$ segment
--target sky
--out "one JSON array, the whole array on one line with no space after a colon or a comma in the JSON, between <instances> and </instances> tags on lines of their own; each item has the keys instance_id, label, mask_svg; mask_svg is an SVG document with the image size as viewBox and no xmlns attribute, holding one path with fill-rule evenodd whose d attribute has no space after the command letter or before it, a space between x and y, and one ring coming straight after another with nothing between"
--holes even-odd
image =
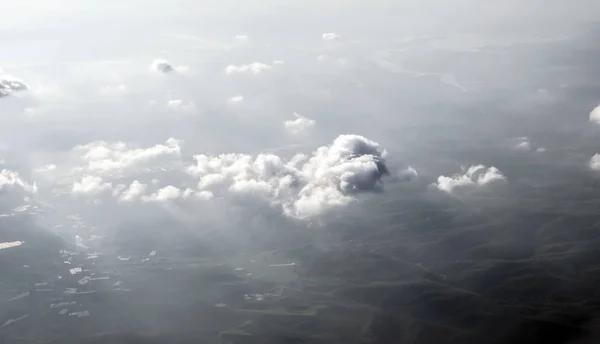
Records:
<instances>
[{"instance_id":1,"label":"sky","mask_svg":"<svg viewBox=\"0 0 600 344\"><path fill-rule=\"evenodd\" d=\"M367 4L357 1L158 1L25 1L0 3L0 70L0 194L6 207L0 213L11 217L22 206L44 208L44 214L29 210L41 226L58 232L103 235L125 223L146 223L150 219L230 227L255 212L277 216L285 225L322 226L349 209L367 207L375 199L400 197L407 189L416 188L420 194L452 199L484 189L509 188L536 177L522 172L515 160L589 172L600 169L596 154L598 89L591 61L586 61L600 4L593 1L509 1L495 4L475 1L377 1ZM88 222L84 227L65 229L64 220L79 213Z\"/></svg>"}]
</instances>

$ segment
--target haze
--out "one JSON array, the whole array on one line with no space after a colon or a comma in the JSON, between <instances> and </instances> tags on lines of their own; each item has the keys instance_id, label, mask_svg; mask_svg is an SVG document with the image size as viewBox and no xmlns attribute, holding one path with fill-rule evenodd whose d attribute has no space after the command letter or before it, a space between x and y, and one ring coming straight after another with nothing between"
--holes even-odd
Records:
<instances>
[{"instance_id":1,"label":"haze","mask_svg":"<svg viewBox=\"0 0 600 344\"><path fill-rule=\"evenodd\" d=\"M23 0L0 5L0 343L592 343L597 340L598 216L600 181L600 44L600 4L596 1L414 1L171 1L155 0L89 1Z\"/></svg>"}]
</instances>

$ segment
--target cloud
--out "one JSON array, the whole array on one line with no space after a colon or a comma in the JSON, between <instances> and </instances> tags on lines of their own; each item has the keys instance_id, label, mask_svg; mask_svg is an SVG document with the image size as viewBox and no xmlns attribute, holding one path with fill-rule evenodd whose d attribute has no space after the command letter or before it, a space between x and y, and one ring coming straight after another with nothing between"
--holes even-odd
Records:
<instances>
[{"instance_id":1,"label":"cloud","mask_svg":"<svg viewBox=\"0 0 600 344\"><path fill-rule=\"evenodd\" d=\"M235 36L235 39L241 41L247 41L249 40L249 36L244 34L239 34Z\"/></svg>"},{"instance_id":2,"label":"cloud","mask_svg":"<svg viewBox=\"0 0 600 344\"><path fill-rule=\"evenodd\" d=\"M0 242L0 250L5 249L16 247L23 245L26 242L20 241L16 241L12 242Z\"/></svg>"},{"instance_id":3,"label":"cloud","mask_svg":"<svg viewBox=\"0 0 600 344\"><path fill-rule=\"evenodd\" d=\"M0 172L0 191L7 189L11 189L16 187L20 188L25 191L31 193L35 193L38 191L36 183L30 184L26 183L20 176L18 172L13 171L6 169L2 169Z\"/></svg>"},{"instance_id":4,"label":"cloud","mask_svg":"<svg viewBox=\"0 0 600 344\"><path fill-rule=\"evenodd\" d=\"M156 59L158 60L154 60L150 67L150 71L158 72L166 74L177 72L182 74L188 72L190 68L187 66L179 66L175 67L166 60L162 59Z\"/></svg>"},{"instance_id":5,"label":"cloud","mask_svg":"<svg viewBox=\"0 0 600 344\"><path fill-rule=\"evenodd\" d=\"M590 113L589 118L590 122L597 123L595 124L600 124L600 105L597 105Z\"/></svg>"},{"instance_id":6,"label":"cloud","mask_svg":"<svg viewBox=\"0 0 600 344\"><path fill-rule=\"evenodd\" d=\"M413 167L412 166L408 166L407 168L400 171L394 176L396 180L401 181L412 181L418 178L418 174L417 170Z\"/></svg>"},{"instance_id":7,"label":"cloud","mask_svg":"<svg viewBox=\"0 0 600 344\"><path fill-rule=\"evenodd\" d=\"M137 169L149 165L153 165L171 159L180 157L181 153L181 141L170 137L164 144L160 144L147 148L131 148L126 144L122 142L112 143L108 143L104 141L95 141L85 145L76 146L73 150L86 165L82 169L85 171L91 171L95 173L104 173L117 172L128 169Z\"/></svg>"},{"instance_id":8,"label":"cloud","mask_svg":"<svg viewBox=\"0 0 600 344\"><path fill-rule=\"evenodd\" d=\"M150 70L163 73L170 73L175 71L175 68L167 61L163 59L156 59L158 60L154 60L150 67Z\"/></svg>"},{"instance_id":9,"label":"cloud","mask_svg":"<svg viewBox=\"0 0 600 344\"><path fill-rule=\"evenodd\" d=\"M182 205L195 200L208 201L216 197L234 202L259 199L280 210L285 215L293 218L304 219L318 216L333 208L346 205L357 200L358 194L383 191L382 177L389 174L386 164L386 151L377 143L359 135L340 135L329 145L320 147L308 155L300 153L287 157L283 157L270 153L261 153L256 155L233 153L214 155L194 155L196 163L190 166L186 163L187 158L181 155L181 141L171 138L164 143L144 148L130 147L122 142L112 143L97 141L75 147L70 153L77 155L76 167L48 165L36 170L41 174L50 173L57 178L45 178L43 183L54 183L52 188L54 195L69 194L89 198L105 204L111 199L123 203L135 202L139 204L176 202ZM166 181L163 185L157 178L158 174ZM409 169L406 173L413 175L417 172Z\"/></svg>"},{"instance_id":10,"label":"cloud","mask_svg":"<svg viewBox=\"0 0 600 344\"><path fill-rule=\"evenodd\" d=\"M332 41L332 40L336 40L341 38L341 36L337 34L332 32L327 32L329 33L323 33L322 36L323 40Z\"/></svg>"},{"instance_id":11,"label":"cloud","mask_svg":"<svg viewBox=\"0 0 600 344\"><path fill-rule=\"evenodd\" d=\"M192 190L183 192L178 188L170 185L160 189L156 192L147 197L144 198L145 201L150 201L161 202L173 200L184 196L184 194L190 194Z\"/></svg>"},{"instance_id":12,"label":"cloud","mask_svg":"<svg viewBox=\"0 0 600 344\"><path fill-rule=\"evenodd\" d=\"M0 68L0 98L10 95L14 92L27 91L28 89L27 85L20 80L7 74L4 74Z\"/></svg>"},{"instance_id":13,"label":"cloud","mask_svg":"<svg viewBox=\"0 0 600 344\"><path fill-rule=\"evenodd\" d=\"M138 180L134 180L129 187L126 188L122 193L119 198L121 201L130 202L128 201L133 201L139 199L144 195L146 191L147 185L139 182Z\"/></svg>"},{"instance_id":14,"label":"cloud","mask_svg":"<svg viewBox=\"0 0 600 344\"><path fill-rule=\"evenodd\" d=\"M48 164L39 168L34 169L33 172L36 173L44 174L50 172L55 171L57 167L55 164Z\"/></svg>"},{"instance_id":15,"label":"cloud","mask_svg":"<svg viewBox=\"0 0 600 344\"><path fill-rule=\"evenodd\" d=\"M231 97L228 100L229 103L241 103L245 100L244 99L243 95L239 95Z\"/></svg>"},{"instance_id":16,"label":"cloud","mask_svg":"<svg viewBox=\"0 0 600 344\"><path fill-rule=\"evenodd\" d=\"M171 100L167 102L167 107L175 110L188 113L193 112L197 110L197 108L194 102L192 101L186 103L182 100Z\"/></svg>"},{"instance_id":17,"label":"cloud","mask_svg":"<svg viewBox=\"0 0 600 344\"><path fill-rule=\"evenodd\" d=\"M263 72L272 68L272 66L259 62L255 62L250 64L244 65L230 65L226 67L225 71L227 74L246 73L255 74L259 74Z\"/></svg>"},{"instance_id":18,"label":"cloud","mask_svg":"<svg viewBox=\"0 0 600 344\"><path fill-rule=\"evenodd\" d=\"M541 148L537 148L536 151L538 153L543 153L547 152L547 149L543 147L539 147Z\"/></svg>"},{"instance_id":19,"label":"cloud","mask_svg":"<svg viewBox=\"0 0 600 344\"><path fill-rule=\"evenodd\" d=\"M385 164L386 151L375 142L358 135L340 135L331 145L318 148L310 157L299 153L287 161L274 154L259 154L255 156L244 154L223 154L216 156L199 155L195 156L197 163L189 168L187 172L199 179L198 188L203 191L224 192L236 195L250 195L260 197L281 208L286 215L301 219L319 215L331 208L345 205L355 200L355 194L382 190L381 178L389 173Z\"/></svg>"},{"instance_id":20,"label":"cloud","mask_svg":"<svg viewBox=\"0 0 600 344\"><path fill-rule=\"evenodd\" d=\"M285 61L283 60L273 60L272 64L273 63L275 65L281 65L285 63Z\"/></svg>"},{"instance_id":21,"label":"cloud","mask_svg":"<svg viewBox=\"0 0 600 344\"><path fill-rule=\"evenodd\" d=\"M514 150L523 151L529 151L532 149L531 142L530 142L528 137L519 137L514 139L515 143L513 147Z\"/></svg>"},{"instance_id":22,"label":"cloud","mask_svg":"<svg viewBox=\"0 0 600 344\"><path fill-rule=\"evenodd\" d=\"M104 181L102 177L87 175L82 177L79 181L74 182L72 188L72 193L75 194L90 195L94 196L109 190L112 188L112 184Z\"/></svg>"},{"instance_id":23,"label":"cloud","mask_svg":"<svg viewBox=\"0 0 600 344\"><path fill-rule=\"evenodd\" d=\"M176 187L171 185L169 185L160 189L148 196L140 197L145 202L166 202L173 201L179 199L189 199L193 198L206 201L213 199L214 195L211 191L195 191L190 188L182 189Z\"/></svg>"},{"instance_id":24,"label":"cloud","mask_svg":"<svg viewBox=\"0 0 600 344\"><path fill-rule=\"evenodd\" d=\"M183 66L179 66L175 67L175 71L179 73L180 74L185 74L190 72L190 68L189 66L181 65Z\"/></svg>"},{"instance_id":25,"label":"cloud","mask_svg":"<svg viewBox=\"0 0 600 344\"><path fill-rule=\"evenodd\" d=\"M593 155L589 161L588 165L590 169L596 171L600 171L600 154L597 153Z\"/></svg>"},{"instance_id":26,"label":"cloud","mask_svg":"<svg viewBox=\"0 0 600 344\"><path fill-rule=\"evenodd\" d=\"M284 125L285 129L290 133L295 134L300 134L305 133L316 125L316 121L312 119L302 116L294 112L295 119L291 120L285 120Z\"/></svg>"},{"instance_id":27,"label":"cloud","mask_svg":"<svg viewBox=\"0 0 600 344\"><path fill-rule=\"evenodd\" d=\"M464 174L456 174L451 177L443 176L438 177L437 182L433 184L437 189L447 193L451 193L459 189L482 187L489 184L500 181L505 181L508 179L502 174L503 173L494 166L487 168L483 165L476 165L468 168Z\"/></svg>"}]
</instances>

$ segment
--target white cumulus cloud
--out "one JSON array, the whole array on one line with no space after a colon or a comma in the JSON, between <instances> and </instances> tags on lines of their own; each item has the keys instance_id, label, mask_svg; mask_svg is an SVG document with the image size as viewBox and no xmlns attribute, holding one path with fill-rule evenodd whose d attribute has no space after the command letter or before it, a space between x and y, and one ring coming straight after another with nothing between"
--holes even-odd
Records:
<instances>
[{"instance_id":1,"label":"white cumulus cloud","mask_svg":"<svg viewBox=\"0 0 600 344\"><path fill-rule=\"evenodd\" d=\"M6 169L2 169L0 172L0 191L4 189L18 187L28 192L33 193L37 193L37 186L35 183L31 184L25 182L20 176L18 172L13 171Z\"/></svg>"},{"instance_id":2,"label":"white cumulus cloud","mask_svg":"<svg viewBox=\"0 0 600 344\"><path fill-rule=\"evenodd\" d=\"M600 171L600 154L597 153L593 155L589 161L588 165L590 169L596 171Z\"/></svg>"},{"instance_id":3,"label":"white cumulus cloud","mask_svg":"<svg viewBox=\"0 0 600 344\"><path fill-rule=\"evenodd\" d=\"M272 68L272 66L263 63L257 62L244 65L230 65L226 67L225 72L228 74L244 73L255 74L259 74L263 72Z\"/></svg>"},{"instance_id":4,"label":"white cumulus cloud","mask_svg":"<svg viewBox=\"0 0 600 344\"><path fill-rule=\"evenodd\" d=\"M166 60L162 59L158 59L153 61L150 67L150 70L158 72L166 73L170 73L175 71L175 68Z\"/></svg>"},{"instance_id":5,"label":"white cumulus cloud","mask_svg":"<svg viewBox=\"0 0 600 344\"><path fill-rule=\"evenodd\" d=\"M0 97L7 96L14 92L24 91L28 90L28 86L19 79L4 73L0 68Z\"/></svg>"},{"instance_id":6,"label":"white cumulus cloud","mask_svg":"<svg viewBox=\"0 0 600 344\"><path fill-rule=\"evenodd\" d=\"M164 201L173 200L178 198L181 197L182 193L180 189L176 187L170 185L160 189L156 192L145 198L148 201Z\"/></svg>"},{"instance_id":7,"label":"white cumulus cloud","mask_svg":"<svg viewBox=\"0 0 600 344\"><path fill-rule=\"evenodd\" d=\"M180 140L170 139L165 143L147 147L130 147L123 142L110 143L98 141L73 148L72 154L78 154L77 166L43 167L40 172L52 170L56 178L43 180L54 183L53 194L69 194L83 196L106 205L109 198L122 203L144 204L174 202L185 208L196 201L209 201L214 198L236 202L249 200L265 202L292 218L305 219L321 215L333 208L346 205L357 200L358 194L383 191L382 177L389 174L386 164L386 151L377 143L362 136L349 134L339 136L329 145L320 147L310 154L298 153L290 157L284 157L271 153L260 153L255 155L234 153L211 155L200 154L194 156L195 164L187 165L187 158L181 155ZM406 174L416 175L416 171L409 169Z\"/></svg>"},{"instance_id":8,"label":"white cumulus cloud","mask_svg":"<svg viewBox=\"0 0 600 344\"><path fill-rule=\"evenodd\" d=\"M472 188L481 187L499 181L506 181L507 179L500 170L493 166L488 168L483 165L475 165L468 168L464 174L456 174L450 177L444 176L438 177L437 182L433 185L440 190L448 193L452 193L456 190L466 188Z\"/></svg>"},{"instance_id":9,"label":"white cumulus cloud","mask_svg":"<svg viewBox=\"0 0 600 344\"><path fill-rule=\"evenodd\" d=\"M600 105L597 105L590 113L589 118L590 122L597 123L595 124L600 124Z\"/></svg>"},{"instance_id":10,"label":"white cumulus cloud","mask_svg":"<svg viewBox=\"0 0 600 344\"><path fill-rule=\"evenodd\" d=\"M293 134L298 134L305 133L316 125L316 121L312 119L302 116L294 112L295 119L289 120L284 120L284 126L287 131Z\"/></svg>"},{"instance_id":11,"label":"white cumulus cloud","mask_svg":"<svg viewBox=\"0 0 600 344\"><path fill-rule=\"evenodd\" d=\"M80 180L73 183L72 190L73 194L91 195L92 196L97 195L112 188L112 184L103 180L103 178L97 176L87 175L81 178Z\"/></svg>"},{"instance_id":12,"label":"white cumulus cloud","mask_svg":"<svg viewBox=\"0 0 600 344\"><path fill-rule=\"evenodd\" d=\"M137 180L134 180L129 187L126 188L122 193L119 198L122 201L133 201L139 199L144 195L146 191L147 185L142 183Z\"/></svg>"},{"instance_id":13,"label":"white cumulus cloud","mask_svg":"<svg viewBox=\"0 0 600 344\"><path fill-rule=\"evenodd\" d=\"M164 202L171 201L182 198L188 198L192 196L198 196L203 199L207 200L212 198L212 193L206 192L201 195L200 196L200 192L196 192L189 188L183 190L172 185L168 185L160 189L148 196L144 196L142 199L147 202Z\"/></svg>"},{"instance_id":14,"label":"white cumulus cloud","mask_svg":"<svg viewBox=\"0 0 600 344\"><path fill-rule=\"evenodd\" d=\"M244 154L223 154L216 156L199 155L195 156L197 163L189 168L188 172L199 179L198 188L203 191L224 192L240 195L252 195L265 199L274 205L280 206L286 215L298 218L305 218L316 216L333 207L345 205L353 201L357 193L381 190L381 176L388 174L385 162L386 151L375 142L358 135L340 135L331 145L318 148L311 156L299 154L287 160L273 154L259 154L255 156Z\"/></svg>"}]
</instances>

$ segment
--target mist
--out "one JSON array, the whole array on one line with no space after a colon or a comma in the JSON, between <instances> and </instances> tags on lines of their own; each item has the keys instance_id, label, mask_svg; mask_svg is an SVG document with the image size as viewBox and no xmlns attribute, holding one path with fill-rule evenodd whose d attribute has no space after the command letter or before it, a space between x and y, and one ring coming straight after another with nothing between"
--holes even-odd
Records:
<instances>
[{"instance_id":1,"label":"mist","mask_svg":"<svg viewBox=\"0 0 600 344\"><path fill-rule=\"evenodd\" d=\"M593 1L532 0L489 3L474 1L270 1L120 1L27 0L0 4L0 339L4 343L180 342L235 343L481 343L497 337L496 343L571 343L597 339L596 258L599 154L600 54L600 3Z\"/></svg>"}]
</instances>

